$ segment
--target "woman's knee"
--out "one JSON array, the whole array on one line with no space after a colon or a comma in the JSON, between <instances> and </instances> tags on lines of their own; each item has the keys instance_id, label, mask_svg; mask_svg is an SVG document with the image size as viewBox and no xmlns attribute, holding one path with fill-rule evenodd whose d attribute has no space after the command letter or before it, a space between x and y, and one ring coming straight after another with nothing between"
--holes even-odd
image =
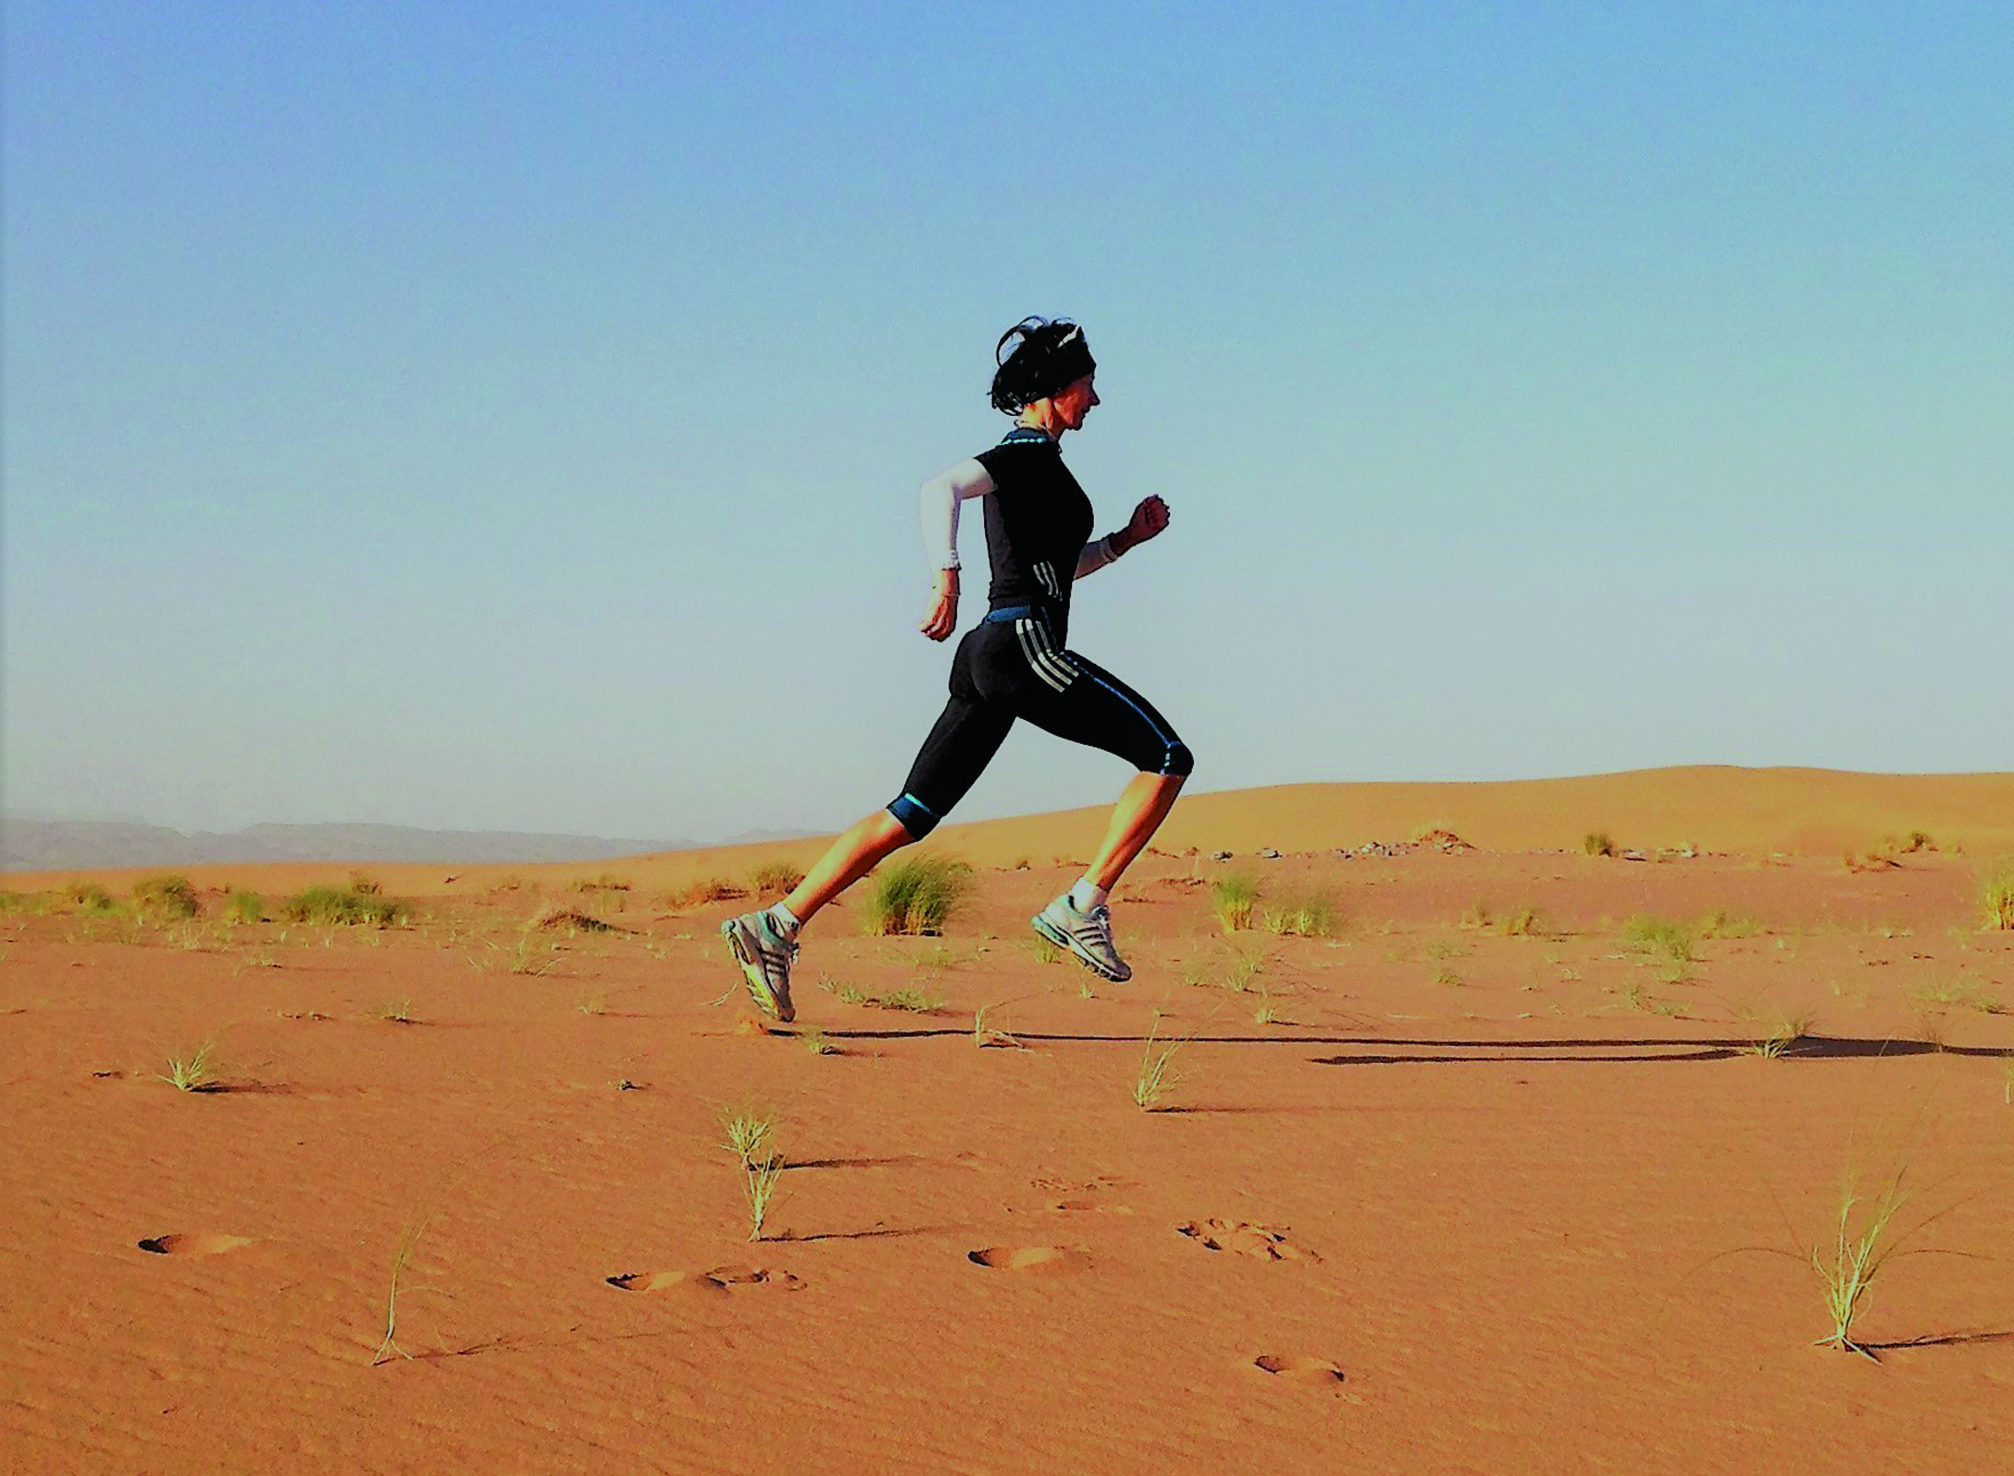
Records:
<instances>
[{"instance_id":1,"label":"woman's knee","mask_svg":"<svg viewBox=\"0 0 2014 1476\"><path fill-rule=\"evenodd\" d=\"M885 808L897 823L903 834L897 845L913 843L924 839L938 824L941 816L929 809L911 793L905 792Z\"/></svg>"},{"instance_id":2,"label":"woman's knee","mask_svg":"<svg viewBox=\"0 0 2014 1476\"><path fill-rule=\"evenodd\" d=\"M1163 775L1186 778L1193 773L1193 756L1187 744L1177 738L1167 744L1164 756L1158 770Z\"/></svg>"}]
</instances>

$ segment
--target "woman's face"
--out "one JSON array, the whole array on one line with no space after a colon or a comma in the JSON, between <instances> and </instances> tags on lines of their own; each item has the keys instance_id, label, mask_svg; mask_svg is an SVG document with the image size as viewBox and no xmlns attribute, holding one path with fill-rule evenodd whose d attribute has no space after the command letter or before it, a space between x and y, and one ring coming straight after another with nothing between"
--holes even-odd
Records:
<instances>
[{"instance_id":1,"label":"woman's face","mask_svg":"<svg viewBox=\"0 0 2014 1476\"><path fill-rule=\"evenodd\" d=\"M1078 379L1051 397L1051 404L1063 428L1073 430L1081 428L1089 409L1101 403L1095 390L1093 374Z\"/></svg>"}]
</instances>

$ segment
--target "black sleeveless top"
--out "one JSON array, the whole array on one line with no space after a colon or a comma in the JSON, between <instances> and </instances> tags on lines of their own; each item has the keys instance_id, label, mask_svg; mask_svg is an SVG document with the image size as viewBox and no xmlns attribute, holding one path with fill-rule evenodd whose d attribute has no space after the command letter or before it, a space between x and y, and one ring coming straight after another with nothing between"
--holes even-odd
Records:
<instances>
[{"instance_id":1,"label":"black sleeveless top","mask_svg":"<svg viewBox=\"0 0 2014 1476\"><path fill-rule=\"evenodd\" d=\"M993 481L995 491L983 499L986 534L991 566L990 609L1031 604L1048 614L1058 640L1066 635L1070 593L1077 563L1091 532L1094 516L1089 500L1060 457L1058 445L1046 433L1031 427L1017 427L996 446L976 456Z\"/></svg>"}]
</instances>

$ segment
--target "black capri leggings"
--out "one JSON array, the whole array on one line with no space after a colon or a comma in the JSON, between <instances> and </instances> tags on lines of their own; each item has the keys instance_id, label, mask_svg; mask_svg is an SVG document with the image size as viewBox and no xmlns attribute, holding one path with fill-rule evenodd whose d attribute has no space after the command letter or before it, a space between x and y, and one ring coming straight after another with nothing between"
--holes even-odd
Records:
<instances>
[{"instance_id":1,"label":"black capri leggings","mask_svg":"<svg viewBox=\"0 0 2014 1476\"><path fill-rule=\"evenodd\" d=\"M1024 718L1058 737L1111 752L1146 772L1186 776L1194 769L1190 750L1147 700L1114 675L1076 653L1060 648L1040 613L995 612L963 638L953 659L947 705L922 745L899 797L886 808L919 841L965 796L1000 747L1017 718Z\"/></svg>"}]
</instances>

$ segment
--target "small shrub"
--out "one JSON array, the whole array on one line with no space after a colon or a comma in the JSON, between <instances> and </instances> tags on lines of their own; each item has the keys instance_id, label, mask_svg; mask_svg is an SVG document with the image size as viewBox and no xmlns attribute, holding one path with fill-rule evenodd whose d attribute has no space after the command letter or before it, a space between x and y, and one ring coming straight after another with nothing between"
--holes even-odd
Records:
<instances>
[{"instance_id":1,"label":"small shrub","mask_svg":"<svg viewBox=\"0 0 2014 1476\"><path fill-rule=\"evenodd\" d=\"M1931 835L1921 830L1911 830L1908 834L1903 848L1904 852L1912 854L1925 851L1937 851L1937 846Z\"/></svg>"},{"instance_id":2,"label":"small shrub","mask_svg":"<svg viewBox=\"0 0 2014 1476\"><path fill-rule=\"evenodd\" d=\"M405 919L409 911L404 903L375 894L327 886L308 888L282 903L282 914L288 921L304 923L384 927Z\"/></svg>"},{"instance_id":3,"label":"small shrub","mask_svg":"<svg viewBox=\"0 0 2014 1476\"><path fill-rule=\"evenodd\" d=\"M1435 972L1431 979L1434 984L1445 987L1461 987L1465 984L1460 974L1451 968L1443 967Z\"/></svg>"},{"instance_id":4,"label":"small shrub","mask_svg":"<svg viewBox=\"0 0 2014 1476\"><path fill-rule=\"evenodd\" d=\"M1507 936L1530 936L1537 930L1539 916L1535 908L1528 906L1523 906L1513 910L1503 919L1502 930Z\"/></svg>"},{"instance_id":5,"label":"small shrub","mask_svg":"<svg viewBox=\"0 0 2014 1476\"><path fill-rule=\"evenodd\" d=\"M382 885L374 876L360 870L353 870L349 873L348 882L350 890L361 895L376 896L382 894Z\"/></svg>"},{"instance_id":6,"label":"small shrub","mask_svg":"<svg viewBox=\"0 0 2014 1476\"><path fill-rule=\"evenodd\" d=\"M1480 898L1472 903L1463 916L1460 922L1461 927L1471 929L1480 929L1488 927L1493 919L1488 907Z\"/></svg>"},{"instance_id":7,"label":"small shrub","mask_svg":"<svg viewBox=\"0 0 2014 1476\"><path fill-rule=\"evenodd\" d=\"M1604 831L1588 832L1584 837L1583 844L1584 853L1590 856L1613 857L1616 851L1615 845L1609 834Z\"/></svg>"},{"instance_id":8,"label":"small shrub","mask_svg":"<svg viewBox=\"0 0 2014 1476\"><path fill-rule=\"evenodd\" d=\"M46 894L32 894L9 891L0 891L0 915L27 914L40 914L46 910L48 900Z\"/></svg>"},{"instance_id":9,"label":"small shrub","mask_svg":"<svg viewBox=\"0 0 2014 1476\"><path fill-rule=\"evenodd\" d=\"M626 892L631 890L632 884L628 879L604 872L598 877L591 879L585 878L577 879L573 884L573 890L580 893L615 892Z\"/></svg>"},{"instance_id":10,"label":"small shrub","mask_svg":"<svg viewBox=\"0 0 2014 1476\"><path fill-rule=\"evenodd\" d=\"M94 914L108 914L117 911L117 904L107 891L98 883L75 883L64 889L64 899L77 911Z\"/></svg>"},{"instance_id":11,"label":"small shrub","mask_svg":"<svg viewBox=\"0 0 2014 1476\"><path fill-rule=\"evenodd\" d=\"M376 1018L391 1023L410 1024L413 1020L411 999L407 997L385 1003L377 1008L373 1013Z\"/></svg>"},{"instance_id":12,"label":"small shrub","mask_svg":"<svg viewBox=\"0 0 2014 1476\"><path fill-rule=\"evenodd\" d=\"M811 1054L821 1056L836 1053L836 1047L819 1031L813 1030L802 1033L799 1038L801 1045Z\"/></svg>"},{"instance_id":13,"label":"small shrub","mask_svg":"<svg viewBox=\"0 0 2014 1476\"><path fill-rule=\"evenodd\" d=\"M751 875L751 884L758 897L782 897L793 891L802 881L805 874L802 869L780 860L763 863L756 867Z\"/></svg>"},{"instance_id":14,"label":"small shrub","mask_svg":"<svg viewBox=\"0 0 2014 1476\"><path fill-rule=\"evenodd\" d=\"M939 935L969 889L971 868L966 863L932 855L910 856L878 875L863 912L866 932L877 935Z\"/></svg>"},{"instance_id":15,"label":"small shrub","mask_svg":"<svg viewBox=\"0 0 2014 1476\"><path fill-rule=\"evenodd\" d=\"M226 905L226 920L234 924L255 924L264 921L264 906L262 897L256 892L235 888L229 894Z\"/></svg>"},{"instance_id":16,"label":"small shrub","mask_svg":"<svg viewBox=\"0 0 2014 1476\"><path fill-rule=\"evenodd\" d=\"M163 874L140 879L132 887L132 898L136 912L152 917L165 918L188 918L196 916L200 910L200 904L194 889L185 877L173 874Z\"/></svg>"},{"instance_id":17,"label":"small shrub","mask_svg":"<svg viewBox=\"0 0 2014 1476\"><path fill-rule=\"evenodd\" d=\"M1012 864L1012 869L1018 871L1025 871L1031 869L1031 861L1028 856L1024 855L1016 858Z\"/></svg>"},{"instance_id":18,"label":"small shrub","mask_svg":"<svg viewBox=\"0 0 2014 1476\"><path fill-rule=\"evenodd\" d=\"M1212 887L1212 906L1225 933L1232 933L1250 929L1258 894L1256 883L1247 874L1229 873L1215 880Z\"/></svg>"}]
</instances>

